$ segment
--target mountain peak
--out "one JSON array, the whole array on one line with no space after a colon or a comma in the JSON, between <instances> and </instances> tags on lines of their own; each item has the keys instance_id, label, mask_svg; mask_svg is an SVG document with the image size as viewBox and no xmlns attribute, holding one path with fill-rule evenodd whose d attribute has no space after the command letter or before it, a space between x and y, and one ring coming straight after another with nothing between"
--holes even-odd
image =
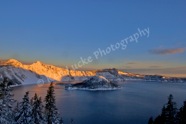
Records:
<instances>
[{"instance_id":1,"label":"mountain peak","mask_svg":"<svg viewBox=\"0 0 186 124\"><path fill-rule=\"evenodd\" d=\"M6 61L5 64L7 65L20 66L23 64L19 61L15 59L10 59Z\"/></svg>"},{"instance_id":2,"label":"mountain peak","mask_svg":"<svg viewBox=\"0 0 186 124\"><path fill-rule=\"evenodd\" d=\"M36 61L35 64L44 64L40 61Z\"/></svg>"},{"instance_id":3,"label":"mountain peak","mask_svg":"<svg viewBox=\"0 0 186 124\"><path fill-rule=\"evenodd\" d=\"M44 63L40 61L37 61L32 64L30 65L34 66L38 66L37 67L46 65Z\"/></svg>"},{"instance_id":4,"label":"mountain peak","mask_svg":"<svg viewBox=\"0 0 186 124\"><path fill-rule=\"evenodd\" d=\"M20 62L18 60L11 58L13 59L8 59L7 62Z\"/></svg>"},{"instance_id":5,"label":"mountain peak","mask_svg":"<svg viewBox=\"0 0 186 124\"><path fill-rule=\"evenodd\" d=\"M34 64L44 64L44 63L38 60L33 63Z\"/></svg>"}]
</instances>

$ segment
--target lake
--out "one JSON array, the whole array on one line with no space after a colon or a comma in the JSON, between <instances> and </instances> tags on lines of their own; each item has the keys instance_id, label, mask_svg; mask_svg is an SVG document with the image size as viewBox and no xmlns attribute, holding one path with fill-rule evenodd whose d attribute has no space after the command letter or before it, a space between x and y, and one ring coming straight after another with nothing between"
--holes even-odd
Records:
<instances>
[{"instance_id":1,"label":"lake","mask_svg":"<svg viewBox=\"0 0 186 124\"><path fill-rule=\"evenodd\" d=\"M55 85L55 90L56 102L58 109L64 120L65 124L70 124L70 120L73 119L75 124L137 124L135 123L142 124L147 124L150 116L156 117L160 113L163 106L167 101L168 96L171 94L174 96L174 101L176 101L179 108L182 105L184 100L186 100L186 84L182 83L161 83L155 82L133 81L127 81L121 84L123 88L118 90L112 91L89 91L73 90L69 91L65 90L64 86L60 85ZM13 88L14 98L19 101L22 99L26 91L30 91L30 97L36 93L44 99L48 88L48 83L42 86L38 85L21 86Z\"/></svg>"}]
</instances>

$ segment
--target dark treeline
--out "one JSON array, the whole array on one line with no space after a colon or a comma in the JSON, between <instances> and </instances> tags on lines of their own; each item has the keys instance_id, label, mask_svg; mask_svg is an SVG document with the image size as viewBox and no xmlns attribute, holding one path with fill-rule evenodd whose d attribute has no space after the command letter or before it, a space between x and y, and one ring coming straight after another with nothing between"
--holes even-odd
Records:
<instances>
[{"instance_id":1,"label":"dark treeline","mask_svg":"<svg viewBox=\"0 0 186 124\"><path fill-rule=\"evenodd\" d=\"M171 95L169 95L168 100L168 102L163 106L161 114L159 115L154 119L152 118L154 117L150 117L149 122L148 120L148 124L186 124L186 101L184 101L183 106L179 109L177 109L176 102L173 101L173 96Z\"/></svg>"},{"instance_id":2,"label":"dark treeline","mask_svg":"<svg viewBox=\"0 0 186 124\"><path fill-rule=\"evenodd\" d=\"M53 83L51 83L48 89L47 94L44 100L36 94L35 95L34 97L30 99L29 96L29 92L26 92L21 102L17 103L16 107L13 107L13 105L16 101L12 98L13 96L12 92L10 87L11 83L8 78L3 78L5 79L0 80L0 124L63 124L63 121L59 114L56 106L55 99L54 88Z\"/></svg>"}]
</instances>

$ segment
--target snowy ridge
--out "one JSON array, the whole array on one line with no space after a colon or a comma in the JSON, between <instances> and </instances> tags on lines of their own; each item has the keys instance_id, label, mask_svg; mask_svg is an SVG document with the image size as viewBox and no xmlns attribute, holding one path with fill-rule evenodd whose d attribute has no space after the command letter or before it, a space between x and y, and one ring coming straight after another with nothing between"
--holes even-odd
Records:
<instances>
[{"instance_id":1,"label":"snowy ridge","mask_svg":"<svg viewBox=\"0 0 186 124\"><path fill-rule=\"evenodd\" d=\"M75 83L84 81L89 79L90 77L95 76L101 76L108 80L109 81L115 82L119 82L127 80L142 80L149 81L170 82L186 82L186 78L174 78L157 75L144 75L131 73L120 71L116 69L107 69L92 71L88 71L70 70L59 67L57 67L53 65L46 64L39 61L37 61L31 64L24 64L14 59L10 59L8 60L0 60L0 77L5 76L11 79L16 83L14 84L28 84L37 83L38 81L47 82L53 81L57 81L65 83L69 83L73 84Z\"/></svg>"},{"instance_id":2,"label":"snowy ridge","mask_svg":"<svg viewBox=\"0 0 186 124\"><path fill-rule=\"evenodd\" d=\"M4 67L0 67L0 75L1 75L0 77L7 77L11 80L14 85L19 85L23 84L25 85L30 84L45 83L49 82L50 80L45 76L39 75L31 71L25 70L24 69L11 66L2 66ZM41 81L42 79L42 83Z\"/></svg>"},{"instance_id":3,"label":"snowy ridge","mask_svg":"<svg viewBox=\"0 0 186 124\"><path fill-rule=\"evenodd\" d=\"M51 79L58 81L62 81L63 79L63 77L70 75L69 74L75 78L73 79L79 80L84 80L88 78L84 78L82 79L82 77L91 76L95 75L96 74L90 71L86 71L70 70L58 67L51 65L45 64L39 61L37 61L29 65L22 64L22 63L17 60L13 59L10 59L6 61L0 63L2 67L3 66L12 66L9 68L13 67L11 68L20 68L24 70L31 71L39 75L43 75ZM64 80L68 80L69 79L64 79Z\"/></svg>"},{"instance_id":4,"label":"snowy ridge","mask_svg":"<svg viewBox=\"0 0 186 124\"><path fill-rule=\"evenodd\" d=\"M1 73L2 73L4 69L5 73L4 75L5 75L10 78L16 80L17 84L21 84L27 82L25 81L32 82L41 78L41 77L44 78L44 81L49 81L45 79L47 78L57 81L61 81L65 83L74 82L81 82L85 80L89 79L90 76L95 76L95 75L99 76L103 76L106 79L110 81L123 81L124 79L118 72L118 70L114 69L108 69L96 71L88 71L70 70L43 63L39 61L37 61L31 64L24 64L14 59L10 59L6 61L0 61L1 68L2 67L6 67L1 69L2 70ZM22 75L26 75L27 76L22 76Z\"/></svg>"}]
</instances>

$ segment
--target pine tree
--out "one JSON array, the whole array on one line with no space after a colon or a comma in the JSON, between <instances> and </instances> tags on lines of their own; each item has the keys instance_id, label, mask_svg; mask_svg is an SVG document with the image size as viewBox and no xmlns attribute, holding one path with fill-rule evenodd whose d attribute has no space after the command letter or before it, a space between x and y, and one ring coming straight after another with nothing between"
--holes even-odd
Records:
<instances>
[{"instance_id":1,"label":"pine tree","mask_svg":"<svg viewBox=\"0 0 186 124\"><path fill-rule=\"evenodd\" d=\"M46 105L45 106L45 116L47 124L61 124L63 123L61 118L60 118L57 110L55 101L54 88L53 83L51 83L47 92L47 94L45 98Z\"/></svg>"},{"instance_id":2,"label":"pine tree","mask_svg":"<svg viewBox=\"0 0 186 124\"><path fill-rule=\"evenodd\" d=\"M167 114L166 105L164 105L162 109L162 112L160 116L159 120L161 123L165 123L166 121L166 116L167 118L166 114L167 116L166 112Z\"/></svg>"},{"instance_id":3,"label":"pine tree","mask_svg":"<svg viewBox=\"0 0 186 124\"><path fill-rule=\"evenodd\" d=\"M148 123L149 124L153 124L154 120L153 122L153 117L150 117Z\"/></svg>"},{"instance_id":4,"label":"pine tree","mask_svg":"<svg viewBox=\"0 0 186 124\"><path fill-rule=\"evenodd\" d=\"M11 92L11 88L9 87L10 85L10 81L9 79L5 77L1 83L0 89L1 93L0 104L0 123L3 124L12 124L14 123L13 112L12 107L15 100L11 97L13 97L13 94Z\"/></svg>"},{"instance_id":5,"label":"pine tree","mask_svg":"<svg viewBox=\"0 0 186 124\"><path fill-rule=\"evenodd\" d=\"M42 100L40 96L39 99L36 93L35 95L32 99L31 101L32 109L32 115L31 113L33 123L36 124L43 124L44 123L43 110Z\"/></svg>"},{"instance_id":6,"label":"pine tree","mask_svg":"<svg viewBox=\"0 0 186 124\"><path fill-rule=\"evenodd\" d=\"M165 123L160 115L156 117L153 124L165 124Z\"/></svg>"},{"instance_id":7,"label":"pine tree","mask_svg":"<svg viewBox=\"0 0 186 124\"><path fill-rule=\"evenodd\" d=\"M186 101L184 101L184 105L182 106L177 114L177 123L180 124L186 124Z\"/></svg>"},{"instance_id":8,"label":"pine tree","mask_svg":"<svg viewBox=\"0 0 186 124\"><path fill-rule=\"evenodd\" d=\"M176 117L177 111L176 104L177 103L173 102L173 96L171 95L169 95L167 104L164 105L162 109L162 113L155 119L153 124L175 124L176 122Z\"/></svg>"},{"instance_id":9,"label":"pine tree","mask_svg":"<svg viewBox=\"0 0 186 124\"><path fill-rule=\"evenodd\" d=\"M32 107L29 100L29 92L25 92L27 93L25 94L22 102L18 104L17 109L16 107L17 111L16 112L15 119L17 123L18 124L32 124L32 119L31 115L32 111Z\"/></svg>"},{"instance_id":10,"label":"pine tree","mask_svg":"<svg viewBox=\"0 0 186 124\"><path fill-rule=\"evenodd\" d=\"M168 99L168 103L166 104L165 113L165 119L166 123L171 124L175 124L175 120L177 119L175 119L177 111L176 104L177 103L173 102L173 96L171 95L169 95Z\"/></svg>"}]
</instances>

